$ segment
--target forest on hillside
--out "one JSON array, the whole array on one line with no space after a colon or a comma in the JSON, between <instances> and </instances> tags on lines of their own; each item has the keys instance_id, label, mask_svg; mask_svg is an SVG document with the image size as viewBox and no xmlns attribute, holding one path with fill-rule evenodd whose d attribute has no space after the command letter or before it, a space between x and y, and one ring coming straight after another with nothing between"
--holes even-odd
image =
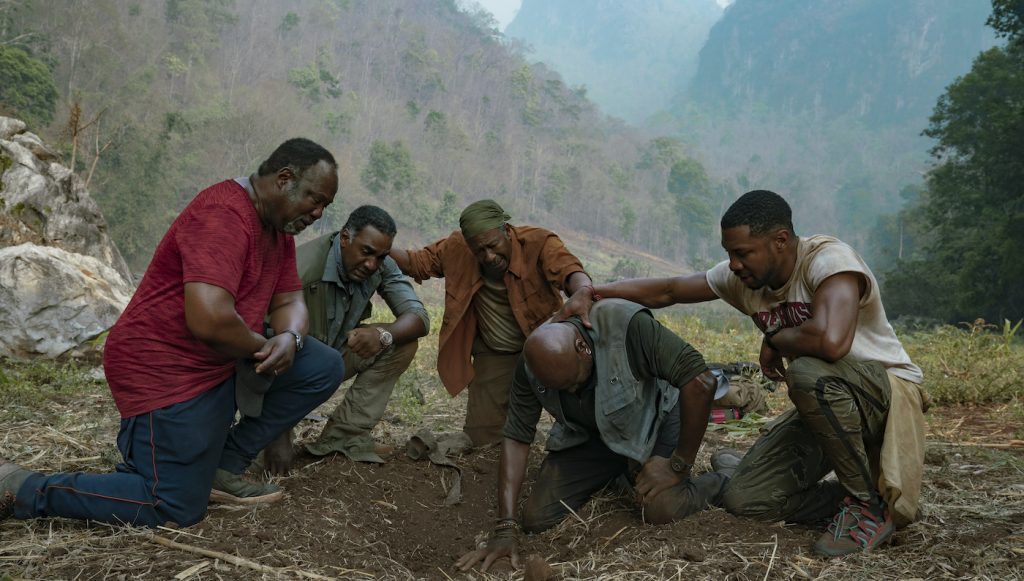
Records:
<instances>
[{"instance_id":1,"label":"forest on hillside","mask_svg":"<svg viewBox=\"0 0 1024 581\"><path fill-rule=\"evenodd\" d=\"M705 0L596 2L597 10L583 10L577 1L550 2L526 0L505 33L530 45L530 59L551 63L569 78L588 80L595 102L611 111L623 111L621 100L645 84L677 87L671 101L660 91L648 91L633 105L646 107L646 119L634 119L641 127L654 128L683 142L724 195L762 187L777 191L791 201L798 234L835 233L862 253L885 287L883 292L889 316L960 322L982 317L999 323L1024 318L1024 308L1015 289L1024 288L1024 276L1012 242L1020 228L1021 188L1006 185L1021 177L1012 149L1020 150L1021 70L1012 29L1024 8L1019 0L793 0L785 2L734 0L711 21L700 19ZM639 55L671 55L637 67Z\"/></svg>"},{"instance_id":2,"label":"forest on hillside","mask_svg":"<svg viewBox=\"0 0 1024 581\"><path fill-rule=\"evenodd\" d=\"M1024 0L735 0L712 27L689 90L637 129L607 115L580 84L568 83L524 43L498 33L492 17L470 0L0 0L0 113L29 121L98 200L119 248L137 271L144 267L167 225L201 187L251 170L279 141L302 134L325 144L339 158L340 198L316 232L339 228L347 212L360 203L379 203L398 218L401 244L424 243L454 228L457 215L466 202L492 196L506 206L514 220L610 240L699 270L719 259L716 218L738 194L755 187L777 190L792 201L799 234L836 233L864 254L884 285L890 316L913 315L957 323L983 316L991 322L1024 317L1024 261L1017 256L1024 230L1019 151L1024 150L1020 49ZM617 54L602 54L604 64L635 66L637 56L655 50L658 34L641 43L643 24L651 15L637 15L616 30ZM610 28L608 17L575 11L577 21L536 2L524 3L523 10L548 11L551 35L568 25L584 38ZM635 275L644 271L622 258L611 275ZM684 13L659 4L651 12L667 17ZM616 47L595 42L584 49L608 52Z\"/></svg>"},{"instance_id":3,"label":"forest on hillside","mask_svg":"<svg viewBox=\"0 0 1024 581\"><path fill-rule=\"evenodd\" d=\"M144 266L166 226L201 187L250 170L279 142L296 134L311 137L331 149L340 163L340 197L317 231L338 228L355 205L373 201L394 213L406 241L423 242L454 229L461 206L489 196L504 204L515 222L570 229L610 238L677 262L706 261L714 228L713 183L678 141L642 133L606 116L589 101L582 87L570 87L542 64L527 64L518 46L500 36L489 13L448 0L416 2L405 0L166 0L160 3L131 0L0 0L0 59L10 63L0 84L0 113L23 117L73 165L103 209L116 243L136 270Z\"/></svg>"}]
</instances>

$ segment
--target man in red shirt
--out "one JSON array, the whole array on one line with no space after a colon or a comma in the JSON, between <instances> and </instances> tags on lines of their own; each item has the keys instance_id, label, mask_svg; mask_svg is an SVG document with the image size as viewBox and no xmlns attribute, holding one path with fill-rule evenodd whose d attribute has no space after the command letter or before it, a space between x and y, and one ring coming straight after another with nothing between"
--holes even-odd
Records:
<instances>
[{"instance_id":1,"label":"man in red shirt","mask_svg":"<svg viewBox=\"0 0 1024 581\"><path fill-rule=\"evenodd\" d=\"M0 518L64 517L149 526L194 524L203 518L209 500L249 503L272 502L284 495L275 484L250 482L241 476L259 450L331 396L343 377L343 363L338 353L314 339L303 340L308 323L295 261L294 235L320 218L337 191L337 166L329 151L307 139L291 139L279 146L251 177L224 181L201 191L171 225L158 247L134 297L109 334L104 353L104 370L122 420L117 442L124 459L113 474L60 473L45 476L0 459ZM233 425L237 399L243 418Z\"/></svg>"}]
</instances>

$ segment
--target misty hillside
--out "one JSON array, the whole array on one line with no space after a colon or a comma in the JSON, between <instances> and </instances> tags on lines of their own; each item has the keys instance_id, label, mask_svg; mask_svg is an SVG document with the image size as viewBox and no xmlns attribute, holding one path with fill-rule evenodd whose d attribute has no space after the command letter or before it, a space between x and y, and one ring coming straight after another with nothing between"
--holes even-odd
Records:
<instances>
[{"instance_id":1,"label":"misty hillside","mask_svg":"<svg viewBox=\"0 0 1024 581\"><path fill-rule=\"evenodd\" d=\"M531 65L491 27L490 15L463 11L454 0L305 0L285 3L267 0L168 0L161 2L101 0L63 3L59 11L44 0L0 2L0 51L22 51L51 74L59 96L49 112L15 106L23 101L0 98L0 112L35 117L31 129L61 147L63 156L88 183L109 222L114 239L135 268L143 267L167 225L201 187L249 171L283 139L301 134L324 143L338 158L341 176L338 199L317 230L337 229L356 204L374 202L393 212L401 227L399 244L422 243L451 231L464 204L490 196L504 204L516 223L533 223L607 238L670 260L687 261L706 240L683 233L713 233L707 217L686 211L687 191L667 187L671 166L686 160L699 178L704 172L676 142L656 141L606 117L587 97L542 65ZM634 271L639 267L628 259L617 270Z\"/></svg>"},{"instance_id":2,"label":"misty hillside","mask_svg":"<svg viewBox=\"0 0 1024 581\"><path fill-rule=\"evenodd\" d=\"M756 105L781 114L810 114L821 121L847 114L874 127L911 121L922 127L946 85L969 69L974 56L994 43L994 34L983 25L992 8L988 0L803 0L783 2L767 0L737 0L716 24L700 54L699 70L688 95L695 101L736 111Z\"/></svg>"},{"instance_id":3,"label":"misty hillside","mask_svg":"<svg viewBox=\"0 0 1024 581\"><path fill-rule=\"evenodd\" d=\"M761 187L778 191L793 200L798 231L836 233L866 253L871 232L881 215L898 211L905 201L899 194L908 186L919 187L929 166L928 149L934 144L922 135L933 107L947 85L968 71L979 51L995 41L984 21L992 9L989 0L793 0L789 1L737 0L714 26L700 56L699 70L688 92L681 93L672 109L676 134L694 146L709 173L742 189Z\"/></svg>"},{"instance_id":4,"label":"misty hillside","mask_svg":"<svg viewBox=\"0 0 1024 581\"><path fill-rule=\"evenodd\" d=\"M505 30L505 35L527 43L529 59L543 61L556 70L572 85L585 85L592 99L610 114L638 123L668 106L673 96L686 88L697 70L697 56L712 26L722 14L722 9L712 0L524 0L515 18Z\"/></svg>"}]
</instances>

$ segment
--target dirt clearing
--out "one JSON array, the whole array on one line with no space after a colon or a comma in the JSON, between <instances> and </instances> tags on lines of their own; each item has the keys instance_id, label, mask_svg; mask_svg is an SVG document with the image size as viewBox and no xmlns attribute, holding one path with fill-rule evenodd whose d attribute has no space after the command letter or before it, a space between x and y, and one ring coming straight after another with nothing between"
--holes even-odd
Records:
<instances>
[{"instance_id":1,"label":"dirt clearing","mask_svg":"<svg viewBox=\"0 0 1024 581\"><path fill-rule=\"evenodd\" d=\"M400 409L389 414L374 435L400 448L386 465L357 464L340 457L300 456L299 469L280 481L289 494L279 505L241 509L213 505L205 521L186 530L142 530L61 520L5 521L0 525L0 576L31 579L256 579L260 578L417 579L523 579L505 561L488 574L455 572L451 564L478 541L494 522L498 448L475 450L456 459L463 472L461 504L444 506L454 471L406 457L402 448L409 435L424 427L441 432L459 425L465 399L431 395L412 413ZM972 408L938 408L929 414L929 446L923 495L925 519L897 533L892 545L872 555L822 560L809 551L821 528L748 521L713 509L672 525L646 526L629 498L608 493L592 501L551 531L522 539L522 555L542 558L556 579L1003 579L1024 578L1024 448L1014 444L1024 432L1019 414L996 406ZM100 390L71 398L53 398L0 411L0 452L38 470L110 470L116 460L116 416L107 394ZM706 470L709 451L723 445L744 447L753 442L756 426L741 424L709 433L697 467ZM305 420L300 426L299 439L310 440L323 424ZM529 483L543 454L539 443L534 447ZM783 405L784 396L775 393L773 406ZM154 534L177 545L157 544Z\"/></svg>"}]
</instances>

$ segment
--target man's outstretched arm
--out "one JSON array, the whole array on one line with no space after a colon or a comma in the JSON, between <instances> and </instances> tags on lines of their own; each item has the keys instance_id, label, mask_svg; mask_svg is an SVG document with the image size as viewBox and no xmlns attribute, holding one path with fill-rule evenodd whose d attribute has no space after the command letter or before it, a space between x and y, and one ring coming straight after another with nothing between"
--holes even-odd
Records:
<instances>
[{"instance_id":1,"label":"man's outstretched arm","mask_svg":"<svg viewBox=\"0 0 1024 581\"><path fill-rule=\"evenodd\" d=\"M498 496L498 521L497 526L486 546L472 551L462 556L456 563L456 567L465 572L482 561L481 572L486 572L497 559L508 556L516 569L520 567L517 538L518 524L503 529L503 523L514 522L516 506L525 476L530 445L505 437L503 441L499 465Z\"/></svg>"},{"instance_id":2,"label":"man's outstretched arm","mask_svg":"<svg viewBox=\"0 0 1024 581\"><path fill-rule=\"evenodd\" d=\"M572 316L579 316L586 327L590 328L589 311L594 301L595 295L605 298L620 298L632 301L651 308L661 308L675 304L705 302L718 298L709 285L705 271L676 277L658 278L629 279L592 287L583 287L576 290L555 316L555 320L564 320Z\"/></svg>"}]
</instances>

